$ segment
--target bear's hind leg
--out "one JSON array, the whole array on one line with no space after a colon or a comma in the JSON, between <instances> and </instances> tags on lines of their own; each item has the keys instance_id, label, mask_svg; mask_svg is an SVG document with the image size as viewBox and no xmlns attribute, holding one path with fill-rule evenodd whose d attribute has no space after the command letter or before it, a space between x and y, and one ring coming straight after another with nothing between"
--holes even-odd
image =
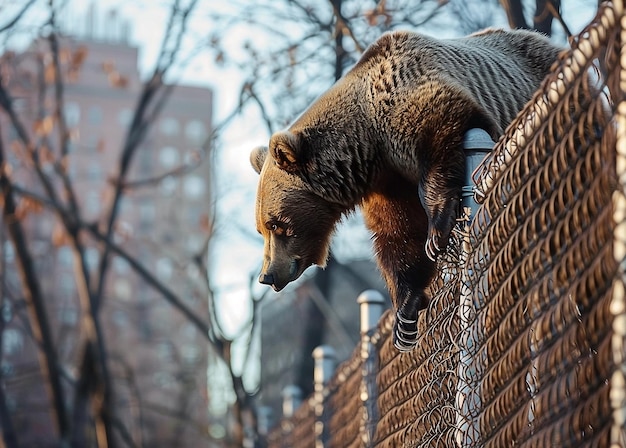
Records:
<instances>
[{"instance_id":1,"label":"bear's hind leg","mask_svg":"<svg viewBox=\"0 0 626 448\"><path fill-rule=\"evenodd\" d=\"M394 345L400 352L407 352L412 350L417 343L418 333L417 323L418 311L427 308L428 299L423 291L416 291L416 294L408 296L398 308L396 312L396 317L393 329L393 339Z\"/></svg>"}]
</instances>

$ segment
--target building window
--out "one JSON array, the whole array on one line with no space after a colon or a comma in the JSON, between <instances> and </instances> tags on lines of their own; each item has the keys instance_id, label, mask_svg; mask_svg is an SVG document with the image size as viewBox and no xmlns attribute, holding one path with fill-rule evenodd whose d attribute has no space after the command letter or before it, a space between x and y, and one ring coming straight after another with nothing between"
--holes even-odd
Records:
<instances>
[{"instance_id":1,"label":"building window","mask_svg":"<svg viewBox=\"0 0 626 448\"><path fill-rule=\"evenodd\" d=\"M140 337L142 341L147 341L151 340L152 336L152 327L150 321L147 317L140 319L139 327L139 331Z\"/></svg>"},{"instance_id":2,"label":"building window","mask_svg":"<svg viewBox=\"0 0 626 448\"><path fill-rule=\"evenodd\" d=\"M133 118L133 112L132 110L128 108L123 108L125 109L120 110L118 114L118 122L121 126L126 127L130 125Z\"/></svg>"},{"instance_id":3,"label":"building window","mask_svg":"<svg viewBox=\"0 0 626 448\"><path fill-rule=\"evenodd\" d=\"M64 273L60 278L60 294L65 298L72 297L75 290L75 285L74 280L72 274Z\"/></svg>"},{"instance_id":4,"label":"building window","mask_svg":"<svg viewBox=\"0 0 626 448\"><path fill-rule=\"evenodd\" d=\"M159 160L162 166L166 168L171 168L177 165L180 160L180 156L179 152L176 148L169 146L165 146L167 147L162 148L159 154Z\"/></svg>"},{"instance_id":5,"label":"building window","mask_svg":"<svg viewBox=\"0 0 626 448\"><path fill-rule=\"evenodd\" d=\"M161 193L165 196L172 196L175 192L178 186L178 180L172 176L168 176L162 180L160 184Z\"/></svg>"},{"instance_id":6,"label":"building window","mask_svg":"<svg viewBox=\"0 0 626 448\"><path fill-rule=\"evenodd\" d=\"M153 374L153 380L154 384L161 388L166 389L173 389L176 383L176 381L174 377L171 373L167 372L157 372Z\"/></svg>"},{"instance_id":7,"label":"building window","mask_svg":"<svg viewBox=\"0 0 626 448\"><path fill-rule=\"evenodd\" d=\"M160 258L156 263L156 268L157 276L162 280L168 280L172 277L173 271L173 264L171 260L167 258Z\"/></svg>"},{"instance_id":8,"label":"building window","mask_svg":"<svg viewBox=\"0 0 626 448\"><path fill-rule=\"evenodd\" d=\"M73 127L78 125L80 121L80 107L77 103L73 102L66 102L64 108L64 116L66 123L67 127Z\"/></svg>"},{"instance_id":9,"label":"building window","mask_svg":"<svg viewBox=\"0 0 626 448\"><path fill-rule=\"evenodd\" d=\"M200 251L203 246L205 242L205 238L201 235L192 233L194 232L188 232L191 233L187 237L185 242L186 250L190 253L196 253Z\"/></svg>"},{"instance_id":10,"label":"building window","mask_svg":"<svg viewBox=\"0 0 626 448\"><path fill-rule=\"evenodd\" d=\"M124 301L130 300L131 296L131 286L127 280L123 279L117 279L114 286L114 290L117 297L118 298Z\"/></svg>"},{"instance_id":11,"label":"building window","mask_svg":"<svg viewBox=\"0 0 626 448\"><path fill-rule=\"evenodd\" d=\"M183 188L185 195L189 198L194 199L198 199L204 194L205 190L205 183L203 179L199 176L190 176L184 179L184 184Z\"/></svg>"},{"instance_id":12,"label":"building window","mask_svg":"<svg viewBox=\"0 0 626 448\"><path fill-rule=\"evenodd\" d=\"M92 190L87 193L86 202L86 207L87 213L91 216L95 215L100 212L100 194L96 191Z\"/></svg>"},{"instance_id":13,"label":"building window","mask_svg":"<svg viewBox=\"0 0 626 448\"><path fill-rule=\"evenodd\" d=\"M189 141L198 144L203 143L207 136L206 127L201 121L197 120L193 120L188 123L185 128L185 135Z\"/></svg>"},{"instance_id":14,"label":"building window","mask_svg":"<svg viewBox=\"0 0 626 448\"><path fill-rule=\"evenodd\" d=\"M202 160L202 158L201 151L199 150L194 149L194 150L187 151L184 156L184 164L188 166L195 166L199 165Z\"/></svg>"},{"instance_id":15,"label":"building window","mask_svg":"<svg viewBox=\"0 0 626 448\"><path fill-rule=\"evenodd\" d=\"M5 299L5 300L0 310L0 312L3 322L7 323L11 321L13 317L12 304Z\"/></svg>"},{"instance_id":16,"label":"building window","mask_svg":"<svg viewBox=\"0 0 626 448\"><path fill-rule=\"evenodd\" d=\"M148 149L144 147L139 147L139 170L142 175L147 176L152 172L152 153Z\"/></svg>"},{"instance_id":17,"label":"building window","mask_svg":"<svg viewBox=\"0 0 626 448\"><path fill-rule=\"evenodd\" d=\"M158 356L160 360L165 362L172 361L174 352L173 348L170 342L160 342L158 345L157 349L158 353Z\"/></svg>"},{"instance_id":18,"label":"building window","mask_svg":"<svg viewBox=\"0 0 626 448\"><path fill-rule=\"evenodd\" d=\"M178 135L180 127L178 121L173 118L169 117L161 120L160 130L164 135L169 136L174 136Z\"/></svg>"},{"instance_id":19,"label":"building window","mask_svg":"<svg viewBox=\"0 0 626 448\"><path fill-rule=\"evenodd\" d=\"M198 207L188 207L186 211L187 219L187 224L195 228L199 225L201 216L203 211Z\"/></svg>"},{"instance_id":20,"label":"building window","mask_svg":"<svg viewBox=\"0 0 626 448\"><path fill-rule=\"evenodd\" d=\"M130 266L128 262L124 259L118 256L113 259L113 267L114 269L117 274L126 274Z\"/></svg>"},{"instance_id":21,"label":"building window","mask_svg":"<svg viewBox=\"0 0 626 448\"><path fill-rule=\"evenodd\" d=\"M88 247L85 251L85 258L88 269L93 271L97 268L99 259L99 253L97 249L93 247Z\"/></svg>"},{"instance_id":22,"label":"building window","mask_svg":"<svg viewBox=\"0 0 626 448\"><path fill-rule=\"evenodd\" d=\"M112 319L115 324L116 325L120 327L126 327L128 324L129 319L125 311L121 310L114 310L112 314Z\"/></svg>"},{"instance_id":23,"label":"building window","mask_svg":"<svg viewBox=\"0 0 626 448\"><path fill-rule=\"evenodd\" d=\"M198 280L200 277L200 270L196 264L189 264L186 268L186 273L188 277L192 280Z\"/></svg>"},{"instance_id":24,"label":"building window","mask_svg":"<svg viewBox=\"0 0 626 448\"><path fill-rule=\"evenodd\" d=\"M4 260L9 263L11 263L14 261L15 255L14 247L11 241L5 241L4 244Z\"/></svg>"},{"instance_id":25,"label":"building window","mask_svg":"<svg viewBox=\"0 0 626 448\"><path fill-rule=\"evenodd\" d=\"M60 309L58 315L59 322L67 326L74 326L78 321L78 311L75 307L67 306Z\"/></svg>"},{"instance_id":26,"label":"building window","mask_svg":"<svg viewBox=\"0 0 626 448\"><path fill-rule=\"evenodd\" d=\"M140 226L145 230L151 226L155 219L156 213L154 203L150 202L144 202L140 204L139 209Z\"/></svg>"},{"instance_id":27,"label":"building window","mask_svg":"<svg viewBox=\"0 0 626 448\"><path fill-rule=\"evenodd\" d=\"M87 169L87 173L88 179L89 180L93 182L97 182L101 181L102 177L102 169L99 163L95 161L91 162L93 163L90 163Z\"/></svg>"},{"instance_id":28,"label":"building window","mask_svg":"<svg viewBox=\"0 0 626 448\"><path fill-rule=\"evenodd\" d=\"M9 329L5 329L2 335L2 346L3 354L8 355L12 355L20 353L22 351L24 344L24 339L22 333L18 329L10 328Z\"/></svg>"},{"instance_id":29,"label":"building window","mask_svg":"<svg viewBox=\"0 0 626 448\"><path fill-rule=\"evenodd\" d=\"M200 357L200 351L198 347L194 344L185 344L182 349L182 358L184 363L189 365L197 363Z\"/></svg>"},{"instance_id":30,"label":"building window","mask_svg":"<svg viewBox=\"0 0 626 448\"><path fill-rule=\"evenodd\" d=\"M76 179L77 171L77 167L78 163L74 157L70 158L69 166L67 171L67 175L69 176L71 180L75 180Z\"/></svg>"},{"instance_id":31,"label":"building window","mask_svg":"<svg viewBox=\"0 0 626 448\"><path fill-rule=\"evenodd\" d=\"M98 152L99 144L100 140L98 136L96 135L89 135L88 140L85 144L86 147L89 152L94 153Z\"/></svg>"},{"instance_id":32,"label":"building window","mask_svg":"<svg viewBox=\"0 0 626 448\"><path fill-rule=\"evenodd\" d=\"M63 246L58 249L57 254L57 259L60 266L64 268L72 268L73 257L72 250L67 246Z\"/></svg>"},{"instance_id":33,"label":"building window","mask_svg":"<svg viewBox=\"0 0 626 448\"><path fill-rule=\"evenodd\" d=\"M102 109L98 106L95 105L90 107L88 114L88 120L89 124L94 125L98 125L102 124L103 118L103 114Z\"/></svg>"}]
</instances>

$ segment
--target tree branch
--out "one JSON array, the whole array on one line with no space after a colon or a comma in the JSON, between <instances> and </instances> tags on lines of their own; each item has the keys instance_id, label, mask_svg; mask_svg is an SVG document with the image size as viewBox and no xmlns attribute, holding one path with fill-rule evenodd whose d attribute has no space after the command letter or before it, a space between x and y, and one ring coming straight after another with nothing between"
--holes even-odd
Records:
<instances>
[{"instance_id":1,"label":"tree branch","mask_svg":"<svg viewBox=\"0 0 626 448\"><path fill-rule=\"evenodd\" d=\"M34 4L36 0L29 0L18 13L17 13L15 17L4 25L0 27L0 33L4 32L10 29L17 24L18 21L20 20L30 7Z\"/></svg>"},{"instance_id":2,"label":"tree branch","mask_svg":"<svg viewBox=\"0 0 626 448\"><path fill-rule=\"evenodd\" d=\"M26 243L27 240L20 222L15 214L16 210L13 188L5 168L4 147L0 138L0 188L4 206L3 211L4 220L15 248L17 264L19 268L24 293L29 313L31 328L36 341L44 349L39 351L40 364L43 377L47 379L57 427L61 441L68 442L70 426L67 411L64 400L56 351L53 344L53 339L44 303L44 299L31 255Z\"/></svg>"},{"instance_id":3,"label":"tree branch","mask_svg":"<svg viewBox=\"0 0 626 448\"><path fill-rule=\"evenodd\" d=\"M531 29L525 19L522 5L521 0L499 0L507 16L509 22L509 26L514 29L518 28L523 29Z\"/></svg>"}]
</instances>

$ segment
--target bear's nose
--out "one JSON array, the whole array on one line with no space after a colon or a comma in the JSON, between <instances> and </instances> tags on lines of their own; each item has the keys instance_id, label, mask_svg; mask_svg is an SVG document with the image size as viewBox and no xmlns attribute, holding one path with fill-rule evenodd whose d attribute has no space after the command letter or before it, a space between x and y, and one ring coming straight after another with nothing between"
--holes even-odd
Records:
<instances>
[{"instance_id":1,"label":"bear's nose","mask_svg":"<svg viewBox=\"0 0 626 448\"><path fill-rule=\"evenodd\" d=\"M261 274L259 277L259 282L263 284L269 285L273 285L274 283L273 275L271 274Z\"/></svg>"}]
</instances>

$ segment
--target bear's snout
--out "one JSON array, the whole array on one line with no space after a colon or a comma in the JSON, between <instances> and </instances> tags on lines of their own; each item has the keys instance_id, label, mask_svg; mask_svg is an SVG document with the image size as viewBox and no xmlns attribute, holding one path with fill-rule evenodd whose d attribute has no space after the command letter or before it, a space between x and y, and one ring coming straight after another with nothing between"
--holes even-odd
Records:
<instances>
[{"instance_id":1,"label":"bear's snout","mask_svg":"<svg viewBox=\"0 0 626 448\"><path fill-rule=\"evenodd\" d=\"M259 281L261 284L270 285L270 286L274 284L274 278L272 274L261 273L259 277Z\"/></svg>"},{"instance_id":2,"label":"bear's snout","mask_svg":"<svg viewBox=\"0 0 626 448\"><path fill-rule=\"evenodd\" d=\"M276 292L280 291L291 281L287 279L286 281L280 278L280 276L275 275L272 273L261 273L259 276L259 281L261 284L270 285Z\"/></svg>"},{"instance_id":3,"label":"bear's snout","mask_svg":"<svg viewBox=\"0 0 626 448\"><path fill-rule=\"evenodd\" d=\"M278 265L271 263L266 269L265 267L259 276L258 281L262 284L269 285L277 292L283 289L286 285L299 277L301 273L298 260L291 260L285 265Z\"/></svg>"}]
</instances>

